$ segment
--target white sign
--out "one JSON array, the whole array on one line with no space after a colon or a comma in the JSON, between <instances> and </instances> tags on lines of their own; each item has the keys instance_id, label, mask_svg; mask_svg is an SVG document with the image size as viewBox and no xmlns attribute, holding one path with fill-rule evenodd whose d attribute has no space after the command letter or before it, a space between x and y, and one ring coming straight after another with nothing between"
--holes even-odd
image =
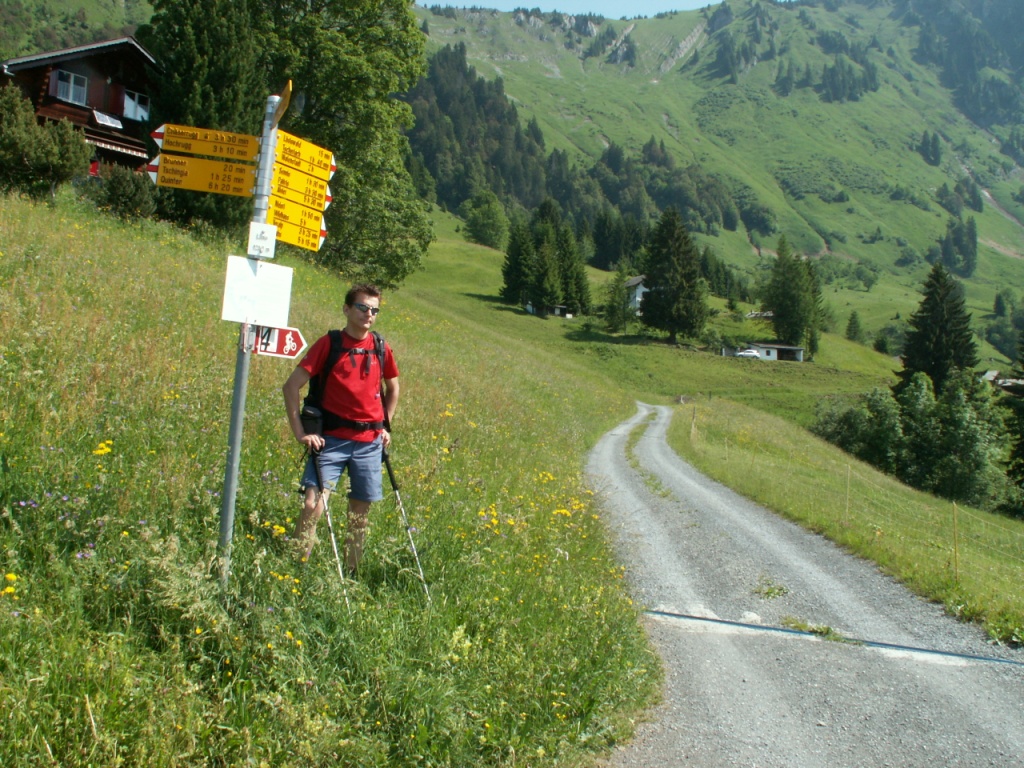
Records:
<instances>
[{"instance_id":1,"label":"white sign","mask_svg":"<svg viewBox=\"0 0 1024 768\"><path fill-rule=\"evenodd\" d=\"M250 222L247 255L252 258L263 259L273 259L275 254L277 228L275 225L255 222Z\"/></svg>"},{"instance_id":2,"label":"white sign","mask_svg":"<svg viewBox=\"0 0 1024 768\"><path fill-rule=\"evenodd\" d=\"M288 327L288 319L293 269L254 259L229 255L221 320L282 328Z\"/></svg>"}]
</instances>

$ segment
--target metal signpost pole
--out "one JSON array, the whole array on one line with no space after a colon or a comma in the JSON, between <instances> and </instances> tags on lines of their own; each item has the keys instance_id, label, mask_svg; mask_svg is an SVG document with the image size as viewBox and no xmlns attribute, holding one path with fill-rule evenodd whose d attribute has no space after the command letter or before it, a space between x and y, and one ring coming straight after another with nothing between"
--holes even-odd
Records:
<instances>
[{"instance_id":1,"label":"metal signpost pole","mask_svg":"<svg viewBox=\"0 0 1024 768\"><path fill-rule=\"evenodd\" d=\"M234 385L229 432L229 441L220 520L219 552L221 557L221 583L223 588L227 587L231 564L231 546L234 524L235 503L237 493L242 434L249 368L254 334L249 323L242 323L239 348L237 353ZM286 98L282 109L282 96L270 95L267 100L261 142L260 158L257 173L253 219L254 223L265 224L271 185L275 152L276 126L287 103Z\"/></svg>"}]
</instances>

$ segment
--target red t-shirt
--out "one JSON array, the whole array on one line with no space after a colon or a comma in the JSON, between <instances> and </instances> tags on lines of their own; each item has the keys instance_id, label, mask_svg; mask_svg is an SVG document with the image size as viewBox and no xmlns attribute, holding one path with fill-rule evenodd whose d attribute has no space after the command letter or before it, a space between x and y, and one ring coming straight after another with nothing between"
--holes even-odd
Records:
<instances>
[{"instance_id":1,"label":"red t-shirt","mask_svg":"<svg viewBox=\"0 0 1024 768\"><path fill-rule=\"evenodd\" d=\"M368 422L383 421L384 408L381 398L381 381L398 377L399 373L390 345L385 342L385 354L383 378L379 370L379 360L374 351L374 336L370 332L363 340L357 340L342 329L342 343L343 351L332 371L324 390L322 404L325 410L347 420ZM298 365L313 377L317 375L326 363L330 350L330 335L325 335L316 341ZM371 442L380 434L380 430L369 430L361 431L351 428L343 427L332 430L325 430L325 434L335 437L363 442ZM368 354L350 354L349 349L368 350Z\"/></svg>"}]
</instances>

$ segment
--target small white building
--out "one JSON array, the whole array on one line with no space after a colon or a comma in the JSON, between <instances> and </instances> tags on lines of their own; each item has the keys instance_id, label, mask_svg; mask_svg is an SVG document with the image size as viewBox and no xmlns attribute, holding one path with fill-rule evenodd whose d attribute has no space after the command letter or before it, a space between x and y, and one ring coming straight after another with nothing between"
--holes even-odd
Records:
<instances>
[{"instance_id":1,"label":"small white building","mask_svg":"<svg viewBox=\"0 0 1024 768\"><path fill-rule=\"evenodd\" d=\"M638 315L640 314L641 304L643 296L648 290L643 284L645 278L644 274L628 279L625 284L627 295L628 306Z\"/></svg>"},{"instance_id":2,"label":"small white building","mask_svg":"<svg viewBox=\"0 0 1024 768\"><path fill-rule=\"evenodd\" d=\"M804 362L804 348L802 347L770 343L749 343L748 348L753 349L759 352L761 360L789 361Z\"/></svg>"},{"instance_id":3,"label":"small white building","mask_svg":"<svg viewBox=\"0 0 1024 768\"><path fill-rule=\"evenodd\" d=\"M738 355L743 350L753 350L758 353L757 359L768 361L785 361L804 362L804 348L800 347L770 343L749 343L742 347L732 349L723 347L722 356L738 356L745 357L749 355Z\"/></svg>"}]
</instances>

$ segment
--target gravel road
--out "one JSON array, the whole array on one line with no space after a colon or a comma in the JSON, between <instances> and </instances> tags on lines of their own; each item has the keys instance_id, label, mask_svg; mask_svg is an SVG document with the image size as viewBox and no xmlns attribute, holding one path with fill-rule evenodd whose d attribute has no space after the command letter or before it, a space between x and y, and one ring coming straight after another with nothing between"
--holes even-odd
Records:
<instances>
[{"instance_id":1,"label":"gravel road","mask_svg":"<svg viewBox=\"0 0 1024 768\"><path fill-rule=\"evenodd\" d=\"M632 741L615 749L602 766L746 766L795 768L801 766L1024 766L1024 653L991 644L978 628L956 622L865 562L706 478L672 452L664 439L672 409L638 404L638 414L604 436L589 457L588 473L628 574L634 596L646 609L647 631L662 659L666 677L662 703L649 713ZM785 616L832 629L843 637L865 642L832 642L782 627ZM626 461L627 439L634 428L645 429L634 450L640 466L654 481L648 481Z\"/></svg>"}]
</instances>

